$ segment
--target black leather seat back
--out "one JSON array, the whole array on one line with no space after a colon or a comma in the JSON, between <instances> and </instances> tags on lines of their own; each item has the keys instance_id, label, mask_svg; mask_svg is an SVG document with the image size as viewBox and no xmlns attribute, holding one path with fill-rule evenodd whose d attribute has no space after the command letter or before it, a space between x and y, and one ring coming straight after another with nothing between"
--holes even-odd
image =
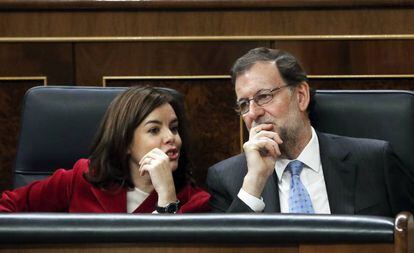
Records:
<instances>
[{"instance_id":1,"label":"black leather seat back","mask_svg":"<svg viewBox=\"0 0 414 253\"><path fill-rule=\"evenodd\" d=\"M27 91L24 102L21 128L14 172L14 187L19 187L37 179L41 179L50 174L58 168L71 168L77 159L88 157L91 141L108 106L115 96L121 92L125 88L90 88L68 87L35 87Z\"/></svg>"},{"instance_id":2,"label":"black leather seat back","mask_svg":"<svg viewBox=\"0 0 414 253\"><path fill-rule=\"evenodd\" d=\"M22 120L14 172L14 187L19 187L35 180L45 178L59 168L71 168L78 158L88 158L92 140L103 116L110 103L120 92L124 91L126 87L103 88L95 87L55 86L42 86L29 89L25 95L22 116ZM182 95L175 90L162 88L171 92L175 96L182 100Z\"/></svg>"},{"instance_id":3,"label":"black leather seat back","mask_svg":"<svg viewBox=\"0 0 414 253\"><path fill-rule=\"evenodd\" d=\"M397 154L405 165L414 172L414 92L408 91L386 90L317 90L315 97L315 102L310 114L312 122L317 130L324 132L355 137L359 137L379 139L389 141Z\"/></svg>"}]
</instances>

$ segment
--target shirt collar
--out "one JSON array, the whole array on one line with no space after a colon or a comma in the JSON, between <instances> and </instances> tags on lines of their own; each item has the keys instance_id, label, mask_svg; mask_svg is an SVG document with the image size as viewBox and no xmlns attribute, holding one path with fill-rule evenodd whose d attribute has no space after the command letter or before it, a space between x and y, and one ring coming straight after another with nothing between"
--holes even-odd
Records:
<instances>
[{"instance_id":1,"label":"shirt collar","mask_svg":"<svg viewBox=\"0 0 414 253\"><path fill-rule=\"evenodd\" d=\"M311 127L312 136L311 139L299 155L295 160L298 160L305 164L306 167L311 169L315 171L315 172L319 172L321 162L320 157L319 146L319 142L315 131L313 127ZM275 164L275 168L279 181L283 178L282 177L284 171L286 167L292 160L286 159L278 159Z\"/></svg>"}]
</instances>

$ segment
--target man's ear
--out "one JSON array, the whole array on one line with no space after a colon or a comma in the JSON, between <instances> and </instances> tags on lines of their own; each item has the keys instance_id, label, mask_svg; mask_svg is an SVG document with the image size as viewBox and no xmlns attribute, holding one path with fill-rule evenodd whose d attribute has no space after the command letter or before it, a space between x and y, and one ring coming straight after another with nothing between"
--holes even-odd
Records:
<instances>
[{"instance_id":1,"label":"man's ear","mask_svg":"<svg viewBox=\"0 0 414 253\"><path fill-rule=\"evenodd\" d=\"M308 83L304 81L297 86L297 98L298 104L300 111L305 112L307 109L309 105L310 101L310 89Z\"/></svg>"}]
</instances>

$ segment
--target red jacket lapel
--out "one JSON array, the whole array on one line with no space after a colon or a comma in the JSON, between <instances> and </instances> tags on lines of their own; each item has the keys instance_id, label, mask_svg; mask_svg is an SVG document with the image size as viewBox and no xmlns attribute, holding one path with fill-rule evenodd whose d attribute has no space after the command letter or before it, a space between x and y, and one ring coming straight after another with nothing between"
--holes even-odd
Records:
<instances>
[{"instance_id":1,"label":"red jacket lapel","mask_svg":"<svg viewBox=\"0 0 414 253\"><path fill-rule=\"evenodd\" d=\"M91 189L96 198L98 202L104 210L105 212L110 213L126 213L126 189L124 188L113 190L102 190L95 187L91 186Z\"/></svg>"}]
</instances>

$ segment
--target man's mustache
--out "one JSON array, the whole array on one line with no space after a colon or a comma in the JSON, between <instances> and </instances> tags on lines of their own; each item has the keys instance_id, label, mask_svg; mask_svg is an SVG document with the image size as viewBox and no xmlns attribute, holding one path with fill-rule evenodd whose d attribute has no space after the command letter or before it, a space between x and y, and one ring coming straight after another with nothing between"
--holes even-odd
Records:
<instances>
[{"instance_id":1,"label":"man's mustache","mask_svg":"<svg viewBox=\"0 0 414 253\"><path fill-rule=\"evenodd\" d=\"M262 124L270 124L275 125L273 121L267 120L263 119L265 120L254 121L252 124L252 127L255 127Z\"/></svg>"}]
</instances>

